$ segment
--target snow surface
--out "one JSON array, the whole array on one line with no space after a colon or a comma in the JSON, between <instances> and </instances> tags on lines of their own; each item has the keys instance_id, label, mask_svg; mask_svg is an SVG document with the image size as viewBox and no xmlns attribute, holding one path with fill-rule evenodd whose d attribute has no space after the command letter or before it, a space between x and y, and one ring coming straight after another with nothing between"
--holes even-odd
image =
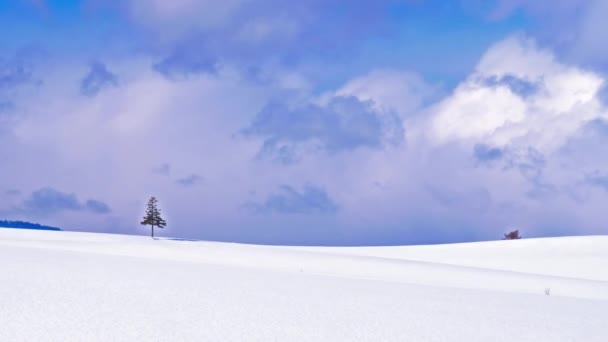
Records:
<instances>
[{"instance_id":1,"label":"snow surface","mask_svg":"<svg viewBox=\"0 0 608 342\"><path fill-rule=\"evenodd\" d=\"M447 245L390 247L297 247L249 245L198 241L189 241L105 234L0 229L0 341L535 341L608 341L608 237L598 236L519 240Z\"/></svg>"}]
</instances>

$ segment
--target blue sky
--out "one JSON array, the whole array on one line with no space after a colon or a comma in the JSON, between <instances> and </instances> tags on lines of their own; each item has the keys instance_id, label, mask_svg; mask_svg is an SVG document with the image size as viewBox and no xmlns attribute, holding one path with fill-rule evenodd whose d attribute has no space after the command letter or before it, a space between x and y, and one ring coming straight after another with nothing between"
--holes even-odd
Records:
<instances>
[{"instance_id":1,"label":"blue sky","mask_svg":"<svg viewBox=\"0 0 608 342\"><path fill-rule=\"evenodd\" d=\"M0 153L5 165L0 170L0 219L35 221L68 229L135 234L146 233L138 224L147 196L157 196L169 222L165 234L180 237L277 244L326 244L355 245L456 242L499 238L507 230L518 229L528 236L604 234L603 205L607 198L608 159L602 156L608 117L605 82L608 52L602 38L608 3L602 0L587 1L454 0L308 1L185 0L69 1L17 0L0 2Z\"/></svg>"}]
</instances>

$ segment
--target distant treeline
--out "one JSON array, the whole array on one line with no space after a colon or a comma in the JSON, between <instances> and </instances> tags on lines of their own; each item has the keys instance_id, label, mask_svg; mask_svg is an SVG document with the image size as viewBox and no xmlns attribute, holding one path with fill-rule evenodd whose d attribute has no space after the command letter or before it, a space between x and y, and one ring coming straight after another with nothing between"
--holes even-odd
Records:
<instances>
[{"instance_id":1,"label":"distant treeline","mask_svg":"<svg viewBox=\"0 0 608 342\"><path fill-rule=\"evenodd\" d=\"M56 227L46 226L35 223L20 221L12 221L0 220L0 228L14 228L27 229L42 230L61 231L61 229Z\"/></svg>"}]
</instances>

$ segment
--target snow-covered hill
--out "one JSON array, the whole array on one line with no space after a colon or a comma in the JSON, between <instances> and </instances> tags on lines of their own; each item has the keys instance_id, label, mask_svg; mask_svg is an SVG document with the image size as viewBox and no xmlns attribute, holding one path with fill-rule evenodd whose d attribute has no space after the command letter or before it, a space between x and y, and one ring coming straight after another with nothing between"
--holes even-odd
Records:
<instances>
[{"instance_id":1,"label":"snow-covered hill","mask_svg":"<svg viewBox=\"0 0 608 342\"><path fill-rule=\"evenodd\" d=\"M102 234L1 229L0 234L0 341L535 341L608 341L608 237L593 236L429 246L388 247L289 247L248 245Z\"/></svg>"}]
</instances>

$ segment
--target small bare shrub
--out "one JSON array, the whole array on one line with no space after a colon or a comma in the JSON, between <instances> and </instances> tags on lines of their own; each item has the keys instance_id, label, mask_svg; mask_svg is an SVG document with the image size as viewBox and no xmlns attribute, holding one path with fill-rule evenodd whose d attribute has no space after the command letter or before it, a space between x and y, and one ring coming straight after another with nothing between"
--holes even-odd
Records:
<instances>
[{"instance_id":1,"label":"small bare shrub","mask_svg":"<svg viewBox=\"0 0 608 342\"><path fill-rule=\"evenodd\" d=\"M504 234L503 240L521 239L523 237L519 234L519 230L515 230L508 233Z\"/></svg>"}]
</instances>

